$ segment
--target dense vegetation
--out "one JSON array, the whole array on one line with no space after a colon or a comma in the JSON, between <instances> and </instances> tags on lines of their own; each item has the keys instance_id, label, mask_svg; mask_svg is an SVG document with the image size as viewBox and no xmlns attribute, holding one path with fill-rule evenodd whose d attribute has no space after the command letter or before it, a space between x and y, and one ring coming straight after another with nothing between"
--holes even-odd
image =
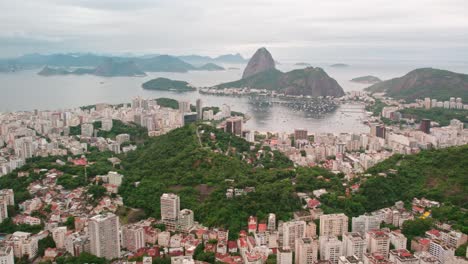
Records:
<instances>
[{"instance_id":1,"label":"dense vegetation","mask_svg":"<svg viewBox=\"0 0 468 264\"><path fill-rule=\"evenodd\" d=\"M430 68L422 68L414 70L403 76L378 83L365 89L371 92L384 92L388 96L399 99L404 99L408 101L412 101L416 99L423 99L426 97L439 100L449 100L450 97L460 97L466 100L468 97L468 75L442 70Z\"/></svg>"},{"instance_id":2,"label":"dense vegetation","mask_svg":"<svg viewBox=\"0 0 468 264\"><path fill-rule=\"evenodd\" d=\"M179 105L177 100L169 98L157 98L156 100L157 104L161 106L161 107L165 107L175 109L179 109Z\"/></svg>"},{"instance_id":3,"label":"dense vegetation","mask_svg":"<svg viewBox=\"0 0 468 264\"><path fill-rule=\"evenodd\" d=\"M468 110L460 109L430 108L432 109L414 108L407 108L400 111L403 117L415 119L418 123L422 119L430 119L430 120L438 123L442 126L447 126L452 119L457 119L463 122L466 126L468 123Z\"/></svg>"},{"instance_id":4,"label":"dense vegetation","mask_svg":"<svg viewBox=\"0 0 468 264\"><path fill-rule=\"evenodd\" d=\"M197 89L191 86L186 82L184 81L173 80L166 78L161 77L159 78L153 79L146 82L142 84L142 88L150 90L169 91L180 91L178 92L193 91Z\"/></svg>"},{"instance_id":5,"label":"dense vegetation","mask_svg":"<svg viewBox=\"0 0 468 264\"><path fill-rule=\"evenodd\" d=\"M379 99L376 99L374 103L375 104L370 105L366 105L365 109L367 110L365 111L372 112L373 117L374 116L380 116L381 113L383 108L388 105L386 104Z\"/></svg>"},{"instance_id":6,"label":"dense vegetation","mask_svg":"<svg viewBox=\"0 0 468 264\"><path fill-rule=\"evenodd\" d=\"M157 138L150 139L147 145L129 154L123 163L125 177L120 192L128 206L142 208L150 215L159 217L160 209L159 198L163 192L175 192L181 196L181 207L194 210L196 219L209 226L226 226L235 233L245 226L248 215L256 215L261 219L266 218L267 214L272 212L277 214L278 219L290 219L293 211L300 209L300 202L294 194L295 190L292 181L295 175L291 161L279 152L252 145L244 140L206 125L197 125L193 124L173 131ZM334 182L316 181L309 178L321 175L332 177L328 171L321 169L309 169L303 168L296 180L298 189L311 192L315 187L326 186L332 188ZM256 191L230 199L226 198L226 190L231 187L239 188L254 187ZM134 182L140 182L139 187L134 187Z\"/></svg>"}]
</instances>

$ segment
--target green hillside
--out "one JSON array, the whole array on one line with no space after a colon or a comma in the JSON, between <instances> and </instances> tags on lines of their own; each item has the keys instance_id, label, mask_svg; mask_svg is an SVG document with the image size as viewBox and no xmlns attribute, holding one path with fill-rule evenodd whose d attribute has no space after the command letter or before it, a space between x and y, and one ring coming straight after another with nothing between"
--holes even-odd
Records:
<instances>
[{"instance_id":1,"label":"green hillside","mask_svg":"<svg viewBox=\"0 0 468 264\"><path fill-rule=\"evenodd\" d=\"M378 83L366 88L367 91L372 92L384 92L388 96L399 99L404 99L410 101L417 99L423 99L427 97L439 100L447 100L451 97L460 97L466 101L468 98L468 75L449 71L430 68L422 68L414 70L403 76Z\"/></svg>"}]
</instances>

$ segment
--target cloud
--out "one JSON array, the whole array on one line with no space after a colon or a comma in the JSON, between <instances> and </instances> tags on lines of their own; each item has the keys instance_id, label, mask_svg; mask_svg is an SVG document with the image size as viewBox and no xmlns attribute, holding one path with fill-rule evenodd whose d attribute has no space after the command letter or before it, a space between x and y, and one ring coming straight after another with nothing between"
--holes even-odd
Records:
<instances>
[{"instance_id":1,"label":"cloud","mask_svg":"<svg viewBox=\"0 0 468 264\"><path fill-rule=\"evenodd\" d=\"M324 55L342 54L350 51L363 57L378 54L399 53L405 56L426 51L426 58L431 60L431 48L438 53L454 57L467 50L468 31L467 0L355 0L351 1L333 0L324 1L310 0L196 0L22 0L0 1L0 33L0 56L42 50L57 51L71 51L157 53L185 54L198 53L209 55L238 52L248 57L258 46L267 46L282 59L290 57L318 57Z\"/></svg>"}]
</instances>

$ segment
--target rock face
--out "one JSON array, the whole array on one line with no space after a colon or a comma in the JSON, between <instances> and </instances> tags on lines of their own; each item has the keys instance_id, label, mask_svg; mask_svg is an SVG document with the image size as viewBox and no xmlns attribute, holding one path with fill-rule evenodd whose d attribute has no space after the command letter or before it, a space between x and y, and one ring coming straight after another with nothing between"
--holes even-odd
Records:
<instances>
[{"instance_id":1,"label":"rock face","mask_svg":"<svg viewBox=\"0 0 468 264\"><path fill-rule=\"evenodd\" d=\"M265 48L261 48L257 50L253 56L249 61L243 73L242 79L243 78L244 79L252 76L261 72L264 72L275 68L275 61L274 61L272 56L269 51Z\"/></svg>"},{"instance_id":2,"label":"rock face","mask_svg":"<svg viewBox=\"0 0 468 264\"><path fill-rule=\"evenodd\" d=\"M284 87L284 93L288 95L294 95L298 96L300 95L316 97L323 96L328 96L339 97L344 96L344 92L342 88L337 82L336 80L328 76L328 75L322 68L316 67L306 67L308 68L295 70L282 74L281 79L282 87Z\"/></svg>"}]
</instances>

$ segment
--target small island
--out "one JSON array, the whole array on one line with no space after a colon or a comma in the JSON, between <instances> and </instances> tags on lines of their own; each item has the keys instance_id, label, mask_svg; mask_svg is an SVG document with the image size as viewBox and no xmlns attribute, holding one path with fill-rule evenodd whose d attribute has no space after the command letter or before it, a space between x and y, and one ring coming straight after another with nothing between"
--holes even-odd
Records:
<instances>
[{"instance_id":1,"label":"small island","mask_svg":"<svg viewBox=\"0 0 468 264\"><path fill-rule=\"evenodd\" d=\"M310 67L311 65L311 64L304 62L297 62L299 63L295 63L294 66L299 66Z\"/></svg>"},{"instance_id":2,"label":"small island","mask_svg":"<svg viewBox=\"0 0 468 264\"><path fill-rule=\"evenodd\" d=\"M349 67L350 65L342 63L338 63L330 65L330 67L337 68L342 68Z\"/></svg>"},{"instance_id":3,"label":"small island","mask_svg":"<svg viewBox=\"0 0 468 264\"><path fill-rule=\"evenodd\" d=\"M379 78L374 76L369 75L367 76L363 76L351 79L350 81L352 82L366 84L373 84L382 82L383 81Z\"/></svg>"},{"instance_id":4,"label":"small island","mask_svg":"<svg viewBox=\"0 0 468 264\"><path fill-rule=\"evenodd\" d=\"M197 70L208 71L223 71L226 69L216 64L212 63L208 63L198 68L197 69Z\"/></svg>"},{"instance_id":5,"label":"small island","mask_svg":"<svg viewBox=\"0 0 468 264\"><path fill-rule=\"evenodd\" d=\"M143 88L148 90L169 91L185 92L190 91L195 91L196 89L195 87L191 86L188 82L168 79L169 78L159 78L153 79L142 84Z\"/></svg>"}]
</instances>

